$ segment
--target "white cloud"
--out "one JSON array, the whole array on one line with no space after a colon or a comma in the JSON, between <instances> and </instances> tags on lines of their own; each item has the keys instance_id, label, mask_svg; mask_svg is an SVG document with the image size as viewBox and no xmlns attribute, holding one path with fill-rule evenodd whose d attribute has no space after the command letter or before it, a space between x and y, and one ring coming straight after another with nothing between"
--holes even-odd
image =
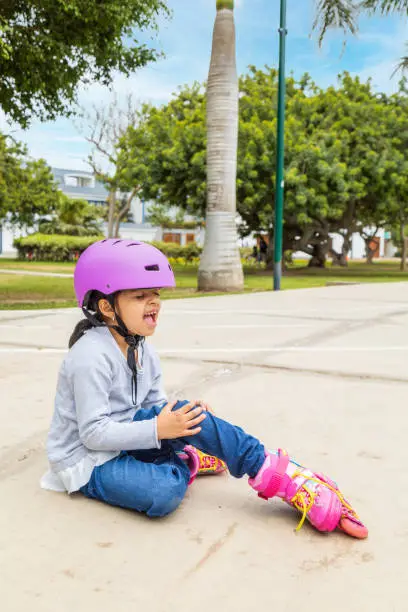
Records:
<instances>
[{"instance_id":1,"label":"white cloud","mask_svg":"<svg viewBox=\"0 0 408 612\"><path fill-rule=\"evenodd\" d=\"M364 69L352 74L358 75L364 82L371 78L374 87L377 91L387 93L395 93L398 89L398 83L401 75L399 73L393 74L395 71L397 63L396 59L391 60L385 60L371 66L371 64Z\"/></svg>"},{"instance_id":2,"label":"white cloud","mask_svg":"<svg viewBox=\"0 0 408 612\"><path fill-rule=\"evenodd\" d=\"M359 34L358 39L364 43L373 43L376 47L376 51L371 55L366 58L363 68L352 72L366 82L371 76L374 88L377 90L386 93L394 93L398 88L398 83L401 76L400 72L395 73L398 66L400 57L405 53L405 45L408 38L407 19L400 19L395 32L386 34L379 31L368 30Z\"/></svg>"},{"instance_id":3,"label":"white cloud","mask_svg":"<svg viewBox=\"0 0 408 612\"><path fill-rule=\"evenodd\" d=\"M89 110L94 104L99 105L101 101L105 102L107 98L112 98L114 93L119 100L124 100L128 94L132 94L133 98L142 102L163 103L169 99L177 87L176 77L173 81L167 77L163 76L162 72L158 71L156 76L154 73L154 68L149 68L144 72L140 72L130 76L118 75L114 77L111 87L107 88L96 84L86 88L82 87L79 93L79 105Z\"/></svg>"}]
</instances>

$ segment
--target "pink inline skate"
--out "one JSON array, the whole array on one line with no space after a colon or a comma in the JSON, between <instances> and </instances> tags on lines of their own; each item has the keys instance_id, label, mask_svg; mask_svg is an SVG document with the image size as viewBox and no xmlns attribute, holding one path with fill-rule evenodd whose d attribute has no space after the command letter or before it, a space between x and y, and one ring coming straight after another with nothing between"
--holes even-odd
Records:
<instances>
[{"instance_id":1,"label":"pink inline skate","mask_svg":"<svg viewBox=\"0 0 408 612\"><path fill-rule=\"evenodd\" d=\"M278 496L291 506L296 508L303 514L297 530L301 529L306 517L314 527L320 531L330 532L338 528L354 538L365 539L368 535L368 530L362 523L354 510L334 482L322 474L313 472L304 468L290 459L286 451L280 450L276 453L267 453L265 461L261 469L255 478L248 480L251 487L257 491L259 496L266 500Z\"/></svg>"}]
</instances>

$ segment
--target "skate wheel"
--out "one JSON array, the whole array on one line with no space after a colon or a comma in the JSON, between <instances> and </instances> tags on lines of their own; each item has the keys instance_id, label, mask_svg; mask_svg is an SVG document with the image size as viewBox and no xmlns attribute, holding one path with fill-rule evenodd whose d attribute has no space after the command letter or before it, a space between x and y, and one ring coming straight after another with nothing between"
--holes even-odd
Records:
<instances>
[{"instance_id":1,"label":"skate wheel","mask_svg":"<svg viewBox=\"0 0 408 612\"><path fill-rule=\"evenodd\" d=\"M367 538L368 534L368 529L364 525L355 522L350 519L346 518L342 518L339 525L340 529L349 535L358 539L363 539Z\"/></svg>"}]
</instances>

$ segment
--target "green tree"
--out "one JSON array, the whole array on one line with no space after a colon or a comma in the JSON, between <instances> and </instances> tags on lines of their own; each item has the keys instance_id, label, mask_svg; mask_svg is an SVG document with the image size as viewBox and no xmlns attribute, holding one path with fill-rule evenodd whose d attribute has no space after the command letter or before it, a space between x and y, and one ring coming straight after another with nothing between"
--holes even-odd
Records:
<instances>
[{"instance_id":1,"label":"green tree","mask_svg":"<svg viewBox=\"0 0 408 612\"><path fill-rule=\"evenodd\" d=\"M54 119L58 114L69 114L71 105L76 99L79 85L96 81L106 85L110 83L115 72L119 71L126 75L158 57L158 52L138 40L140 33L152 27L157 27L157 16L168 11L164 0L52 0L5 0L0 5L0 106L9 118L25 127L34 116L44 120Z\"/></svg>"},{"instance_id":2,"label":"green tree","mask_svg":"<svg viewBox=\"0 0 408 612\"><path fill-rule=\"evenodd\" d=\"M44 160L32 160L27 155L26 149L19 143L4 135L0 135L0 223L6 223L21 228L29 228L34 226L40 217L55 213L59 199L59 193L51 171Z\"/></svg>"},{"instance_id":3,"label":"green tree","mask_svg":"<svg viewBox=\"0 0 408 612\"><path fill-rule=\"evenodd\" d=\"M202 224L202 219L186 219L184 209L173 207L171 210L168 205L155 202L149 205L146 221L151 224L151 225L169 229L176 228L192 229Z\"/></svg>"},{"instance_id":4,"label":"green tree","mask_svg":"<svg viewBox=\"0 0 408 612\"><path fill-rule=\"evenodd\" d=\"M408 94L407 81L404 77L400 83L399 91L387 99L388 119L387 127L392 144L389 150L386 169L388 178L387 183L387 206L386 215L388 227L393 227L393 239L401 251L401 270L405 271L407 266L408 246L408 162L406 154L408 147Z\"/></svg>"},{"instance_id":5,"label":"green tree","mask_svg":"<svg viewBox=\"0 0 408 612\"><path fill-rule=\"evenodd\" d=\"M101 225L101 221L104 214L103 208L89 203L85 200L81 199L74 199L67 196L59 191L57 205L52 217L39 222L39 232L43 234L58 234L76 236L92 236L102 234Z\"/></svg>"},{"instance_id":6,"label":"green tree","mask_svg":"<svg viewBox=\"0 0 408 612\"><path fill-rule=\"evenodd\" d=\"M326 145L336 152L336 160L344 170L342 181L344 189L342 196L342 208L334 219L329 213L330 230L343 234L343 246L340 253L331 252L335 262L341 265L347 265L347 256L351 246L351 238L353 233L364 230L367 225L380 225L379 208L383 194L382 165L385 160L385 153L389 147L390 138L387 132L384 115L386 106L373 92L370 83L361 83L358 78L353 78L346 72L342 77L337 88L331 87L315 96L315 117L318 117L318 128L325 139ZM331 200L338 195L330 187L327 199Z\"/></svg>"},{"instance_id":7,"label":"green tree","mask_svg":"<svg viewBox=\"0 0 408 612\"><path fill-rule=\"evenodd\" d=\"M395 202L392 170L403 152L403 145L398 144L404 133L402 109L398 111L389 97L376 95L372 90L370 83L362 83L345 72L337 86L323 90L317 87L308 75L296 82L292 77L287 79L287 109L285 162L286 172L284 250L299 250L311 255L311 265L324 265L329 253L338 264L346 265L352 234L371 226L382 227L389 222ZM144 121L138 126L130 129L122 141L123 164L138 168L140 154L145 173L140 183L141 194L166 206L180 206L189 213L204 215L206 202L206 100L201 86L197 84L189 88L185 87L166 105L160 108L146 107ZM267 231L273 240L273 221L276 126L277 73L275 69L251 70L240 81L240 106L237 193L237 208L241 218L239 229L242 236L252 232ZM344 243L340 253L334 253L330 236L332 232L343 234Z\"/></svg>"},{"instance_id":8,"label":"green tree","mask_svg":"<svg viewBox=\"0 0 408 612\"><path fill-rule=\"evenodd\" d=\"M125 176L129 173L134 176L126 180L140 183L140 194L147 200L152 200L166 208L181 207L185 212L201 218L205 215L206 201L206 101L203 87L197 83L190 86L182 87L177 95L167 104L159 108L145 104L141 110L142 118L137 124L130 126L120 143L119 152L119 164Z\"/></svg>"}]
</instances>

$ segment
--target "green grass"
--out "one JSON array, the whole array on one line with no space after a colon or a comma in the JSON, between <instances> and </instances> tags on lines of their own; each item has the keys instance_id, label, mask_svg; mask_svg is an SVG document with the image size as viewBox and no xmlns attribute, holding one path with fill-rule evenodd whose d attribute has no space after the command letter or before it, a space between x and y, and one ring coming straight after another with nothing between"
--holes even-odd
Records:
<instances>
[{"instance_id":1,"label":"green grass","mask_svg":"<svg viewBox=\"0 0 408 612\"><path fill-rule=\"evenodd\" d=\"M73 290L73 278L43 277L26 275L2 274L0 276L0 310L13 309L63 308L76 306ZM397 282L408 280L408 273L400 272L398 262L381 262L369 266L364 263L351 262L349 268L341 269L329 266L324 270L299 267L299 262L287 271L282 280L282 290L308 288L325 286L329 283ZM197 293L197 267L176 267L177 289L163 291L163 299L178 299L188 297L197 297L213 295L220 295L220 293ZM0 260L0 269L13 269L72 273L74 265L69 263L58 264L45 262L39 263L18 262L14 260ZM271 271L248 269L245 276L245 292L267 291L273 287Z\"/></svg>"},{"instance_id":2,"label":"green grass","mask_svg":"<svg viewBox=\"0 0 408 612\"><path fill-rule=\"evenodd\" d=\"M62 273L72 273L76 264L69 262L36 262L20 261L16 259L0 258L0 269L5 270L17 270L38 271Z\"/></svg>"}]
</instances>

